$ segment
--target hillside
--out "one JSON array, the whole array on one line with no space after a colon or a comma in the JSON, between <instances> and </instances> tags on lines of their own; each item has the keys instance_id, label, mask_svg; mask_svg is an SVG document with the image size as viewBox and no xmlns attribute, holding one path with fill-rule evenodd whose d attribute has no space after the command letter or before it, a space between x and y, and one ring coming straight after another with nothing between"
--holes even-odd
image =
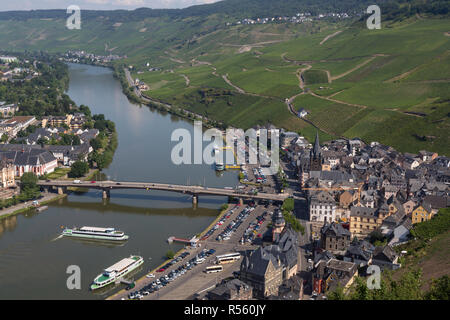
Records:
<instances>
[{"instance_id":1,"label":"hillside","mask_svg":"<svg viewBox=\"0 0 450 320\"><path fill-rule=\"evenodd\" d=\"M400 151L416 152L425 149L448 155L450 116L449 91L450 71L449 56L448 1L382 1L382 30L367 30L364 19L355 14L349 19L317 19L300 23L235 24L240 18L254 19L273 16L294 15L298 12L338 12L361 13L369 2L352 0L335 1L323 0L226 0L217 3L178 10L139 9L132 11L82 11L82 30L66 30L65 25L66 13L62 10L0 13L0 50L42 50L56 53L71 50L83 50L97 54L109 53L129 56L126 60L117 63L121 67L133 65L133 77L144 81L150 88L145 94L154 99L178 106L234 126L245 128L270 123L302 134L312 140L317 127L323 140L339 137L359 137L368 142L375 141L391 145ZM295 111L304 107L309 113L306 119L298 119ZM147 63L153 67L160 67L161 71L148 72Z\"/></svg>"}]
</instances>

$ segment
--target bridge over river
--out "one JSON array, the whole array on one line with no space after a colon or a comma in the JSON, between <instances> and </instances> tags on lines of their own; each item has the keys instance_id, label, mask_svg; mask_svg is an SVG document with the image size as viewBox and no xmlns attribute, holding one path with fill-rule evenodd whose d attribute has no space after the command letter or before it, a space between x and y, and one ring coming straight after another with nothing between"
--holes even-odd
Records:
<instances>
[{"instance_id":1,"label":"bridge over river","mask_svg":"<svg viewBox=\"0 0 450 320\"><path fill-rule=\"evenodd\" d=\"M102 190L103 198L105 199L110 197L110 191L116 189L132 189L155 190L175 192L192 195L193 204L197 204L199 195L212 196L225 196L238 198L241 202L245 199L283 201L289 196L289 194L255 193L246 193L242 191L229 188L215 188L199 186L183 185L168 184L145 182L101 181L83 181L77 182L65 180L49 180L45 181L39 181L37 184L48 192L50 188L57 190L59 194L65 193L69 187L95 189Z\"/></svg>"}]
</instances>

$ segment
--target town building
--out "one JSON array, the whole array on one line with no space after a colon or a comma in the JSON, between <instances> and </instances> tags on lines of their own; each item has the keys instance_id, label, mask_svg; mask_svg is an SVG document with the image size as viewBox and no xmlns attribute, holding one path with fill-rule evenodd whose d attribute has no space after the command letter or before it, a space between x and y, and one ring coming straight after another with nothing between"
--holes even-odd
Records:
<instances>
[{"instance_id":1,"label":"town building","mask_svg":"<svg viewBox=\"0 0 450 320\"><path fill-rule=\"evenodd\" d=\"M233 279L228 281L223 281L213 289L208 292L207 296L209 300L249 300L253 298L253 292L252 287L238 279Z\"/></svg>"},{"instance_id":2,"label":"town building","mask_svg":"<svg viewBox=\"0 0 450 320\"><path fill-rule=\"evenodd\" d=\"M57 165L57 160L49 151L36 149L30 149L18 151L4 151L0 149L0 157L5 158L15 166L15 176L20 177L27 172L31 172L39 176L49 173L53 172Z\"/></svg>"},{"instance_id":3,"label":"town building","mask_svg":"<svg viewBox=\"0 0 450 320\"><path fill-rule=\"evenodd\" d=\"M0 115L4 117L6 117L13 116L18 110L19 112L19 106L16 104L6 104L6 102L2 101L0 103Z\"/></svg>"},{"instance_id":4,"label":"town building","mask_svg":"<svg viewBox=\"0 0 450 320\"><path fill-rule=\"evenodd\" d=\"M240 280L248 284L253 287L253 296L257 298L264 298L273 295L278 295L278 289L283 281L283 267L279 258L278 259L265 249L262 247L253 251L244 257L240 269Z\"/></svg>"},{"instance_id":5,"label":"town building","mask_svg":"<svg viewBox=\"0 0 450 320\"><path fill-rule=\"evenodd\" d=\"M383 219L382 215L377 209L357 206L351 207L350 220L350 232L355 236L360 237L364 237L374 231L381 226Z\"/></svg>"},{"instance_id":6,"label":"town building","mask_svg":"<svg viewBox=\"0 0 450 320\"><path fill-rule=\"evenodd\" d=\"M329 192L325 191L320 191L313 194L310 198L309 203L310 221L315 222L322 222L327 221L331 222L336 220L336 202L333 196Z\"/></svg>"},{"instance_id":7,"label":"town building","mask_svg":"<svg viewBox=\"0 0 450 320\"><path fill-rule=\"evenodd\" d=\"M242 261L240 268L240 280L250 285L253 289L253 295L257 298L266 298L272 295L278 296L278 290L282 283L296 275L298 271L299 252L297 235L288 224L283 230L274 243L246 253Z\"/></svg>"},{"instance_id":8,"label":"town building","mask_svg":"<svg viewBox=\"0 0 450 320\"><path fill-rule=\"evenodd\" d=\"M381 246L376 248L373 253L372 264L374 265L378 265L382 270L387 269L394 270L400 268L401 266L398 262L398 258L399 258L398 254L393 250L391 246L387 245L385 247Z\"/></svg>"},{"instance_id":9,"label":"town building","mask_svg":"<svg viewBox=\"0 0 450 320\"><path fill-rule=\"evenodd\" d=\"M5 158L3 156L0 161L0 188L3 189L7 188L14 187L16 186L15 179L15 168L14 164L9 161Z\"/></svg>"},{"instance_id":10,"label":"town building","mask_svg":"<svg viewBox=\"0 0 450 320\"><path fill-rule=\"evenodd\" d=\"M431 206L432 205L426 202L422 202L422 203L416 206L413 210L411 214L412 223L415 224L422 222L427 221L431 219L433 215L433 211Z\"/></svg>"},{"instance_id":11,"label":"town building","mask_svg":"<svg viewBox=\"0 0 450 320\"><path fill-rule=\"evenodd\" d=\"M350 231L344 228L341 224L334 222L330 223L325 223L321 230L321 238L320 245L322 249L332 252L334 254L344 254L347 249L350 245L351 239L351 235Z\"/></svg>"},{"instance_id":12,"label":"town building","mask_svg":"<svg viewBox=\"0 0 450 320\"><path fill-rule=\"evenodd\" d=\"M334 290L339 286L345 287L343 289L348 289L350 287L358 273L356 264L352 262L338 260L336 259L331 259L327 261L322 260L318 263L312 275L313 291L318 294L324 294L330 291Z\"/></svg>"},{"instance_id":13,"label":"town building","mask_svg":"<svg viewBox=\"0 0 450 320\"><path fill-rule=\"evenodd\" d=\"M343 258L344 261L353 262L359 267L369 266L372 262L372 258L375 248L370 242L363 240L359 240L361 241L351 243L346 252Z\"/></svg>"},{"instance_id":14,"label":"town building","mask_svg":"<svg viewBox=\"0 0 450 320\"><path fill-rule=\"evenodd\" d=\"M60 127L63 125L67 125L65 126L70 127L70 123L73 117L73 115L72 114L68 114L64 116L51 116L43 118L41 124L43 128L48 127L46 126L56 127Z\"/></svg>"},{"instance_id":15,"label":"town building","mask_svg":"<svg viewBox=\"0 0 450 320\"><path fill-rule=\"evenodd\" d=\"M36 119L34 116L14 116L14 117L7 119L4 120L0 122L0 138L3 134L7 133L9 137L15 137L19 131L26 129L27 127L33 123Z\"/></svg>"}]
</instances>

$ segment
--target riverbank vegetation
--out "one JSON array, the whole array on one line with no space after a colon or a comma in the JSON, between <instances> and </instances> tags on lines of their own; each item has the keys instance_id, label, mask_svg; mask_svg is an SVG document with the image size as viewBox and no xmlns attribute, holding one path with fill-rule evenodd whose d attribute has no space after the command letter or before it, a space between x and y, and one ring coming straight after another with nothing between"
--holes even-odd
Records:
<instances>
[{"instance_id":1,"label":"riverbank vegetation","mask_svg":"<svg viewBox=\"0 0 450 320\"><path fill-rule=\"evenodd\" d=\"M39 198L41 194L37 185L38 177L33 173L24 173L21 178L20 182L21 190L19 195L14 195L12 198L0 200L0 209L7 208L18 204L24 202L31 200L35 200Z\"/></svg>"}]
</instances>

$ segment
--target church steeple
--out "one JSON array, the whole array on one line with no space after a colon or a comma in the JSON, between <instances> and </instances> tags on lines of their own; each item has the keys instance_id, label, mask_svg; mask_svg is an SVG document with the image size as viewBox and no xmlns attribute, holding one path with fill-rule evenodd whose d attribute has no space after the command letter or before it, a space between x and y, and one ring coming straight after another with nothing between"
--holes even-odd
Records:
<instances>
[{"instance_id":1,"label":"church steeple","mask_svg":"<svg viewBox=\"0 0 450 320\"><path fill-rule=\"evenodd\" d=\"M320 144L319 139L318 131L316 131L316 136L313 149L310 152L310 171L321 171L322 169L322 160Z\"/></svg>"},{"instance_id":2,"label":"church steeple","mask_svg":"<svg viewBox=\"0 0 450 320\"><path fill-rule=\"evenodd\" d=\"M316 136L313 150L313 154L314 158L318 158L319 157L321 152L319 138L318 131L316 131Z\"/></svg>"}]
</instances>

